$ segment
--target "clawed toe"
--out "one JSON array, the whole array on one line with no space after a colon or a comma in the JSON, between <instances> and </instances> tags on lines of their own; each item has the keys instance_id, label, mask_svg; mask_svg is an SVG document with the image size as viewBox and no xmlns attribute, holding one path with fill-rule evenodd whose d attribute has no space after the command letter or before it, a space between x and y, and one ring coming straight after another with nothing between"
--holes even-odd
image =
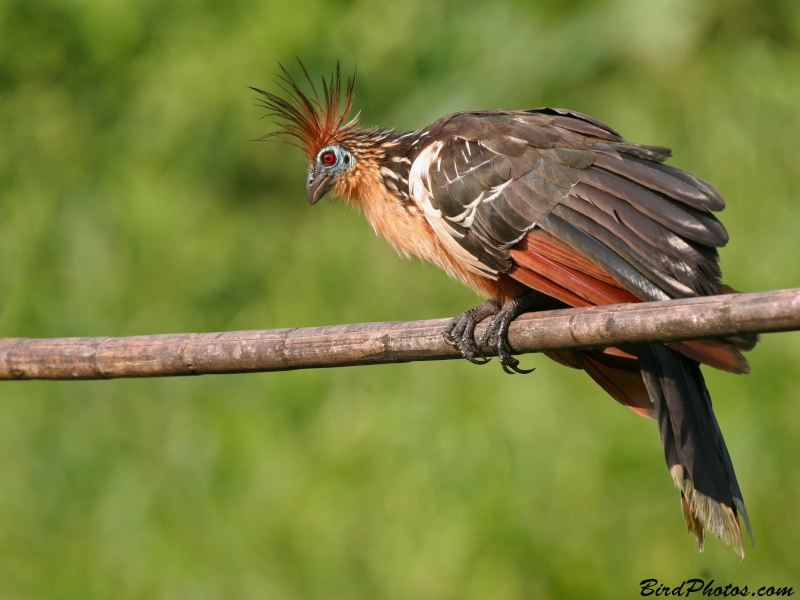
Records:
<instances>
[{"instance_id":1,"label":"clawed toe","mask_svg":"<svg viewBox=\"0 0 800 600\"><path fill-rule=\"evenodd\" d=\"M475 344L468 341L460 341L456 346L459 350L464 358L473 364L482 365L487 364L491 359L485 357L480 349Z\"/></svg>"},{"instance_id":2,"label":"clawed toe","mask_svg":"<svg viewBox=\"0 0 800 600\"><path fill-rule=\"evenodd\" d=\"M494 315L488 320L486 328L478 341L478 345L483 348L495 348L498 344L498 336L497 336L499 324L498 315Z\"/></svg>"},{"instance_id":3,"label":"clawed toe","mask_svg":"<svg viewBox=\"0 0 800 600\"><path fill-rule=\"evenodd\" d=\"M465 319L460 320L458 318L453 320L449 329L442 334L447 343L457 348L463 357L474 364L485 364L490 361L483 356L482 352L474 340L474 329L475 325Z\"/></svg>"},{"instance_id":4,"label":"clawed toe","mask_svg":"<svg viewBox=\"0 0 800 600\"><path fill-rule=\"evenodd\" d=\"M519 361L510 354L512 350L508 338L508 330L511 322L518 316L534 305L542 296L534 291L521 295L506 303L489 321L486 329L480 337L479 345L486 348L490 347L495 349L504 372L511 374L518 373L523 375L531 372L535 369L523 369L519 367Z\"/></svg>"},{"instance_id":5,"label":"clawed toe","mask_svg":"<svg viewBox=\"0 0 800 600\"><path fill-rule=\"evenodd\" d=\"M526 369L520 368L518 365L520 364L519 360L507 353L504 353L504 355L500 356L500 363L505 373L510 374L528 374L534 371L536 368Z\"/></svg>"},{"instance_id":6,"label":"clawed toe","mask_svg":"<svg viewBox=\"0 0 800 600\"><path fill-rule=\"evenodd\" d=\"M447 329L442 335L446 342L458 349L463 357L474 364L484 365L491 360L486 358L474 338L474 331L477 324L484 319L500 310L499 304L493 300L488 300L478 306L465 312L453 319Z\"/></svg>"},{"instance_id":7,"label":"clawed toe","mask_svg":"<svg viewBox=\"0 0 800 600\"><path fill-rule=\"evenodd\" d=\"M491 360L483 355L482 348L491 348L496 351L503 370L509 374L527 374L535 369L523 369L519 367L519 361L511 355L511 349L508 339L508 329L511 322L518 316L535 304L542 296L536 292L529 292L507 302L501 307L497 301L489 300L453 319L447 329L442 335L446 342L458 349L463 357L474 364L485 364ZM475 326L486 317L490 317L485 330L478 340L474 338Z\"/></svg>"},{"instance_id":8,"label":"clawed toe","mask_svg":"<svg viewBox=\"0 0 800 600\"><path fill-rule=\"evenodd\" d=\"M501 365L504 371L509 374L519 373L520 374L526 374L531 372L535 369L530 370L519 368L519 361L511 355L511 349L508 339L508 328L511 322L517 315L512 311L502 311L493 316L489 321L486 329L481 336L479 341L479 345L484 348L495 348Z\"/></svg>"}]
</instances>

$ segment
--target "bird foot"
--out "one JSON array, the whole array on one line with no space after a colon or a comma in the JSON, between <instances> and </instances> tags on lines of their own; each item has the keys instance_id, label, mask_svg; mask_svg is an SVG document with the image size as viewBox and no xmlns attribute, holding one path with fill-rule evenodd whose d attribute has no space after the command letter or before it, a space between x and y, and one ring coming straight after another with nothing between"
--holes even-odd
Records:
<instances>
[{"instance_id":1,"label":"bird foot","mask_svg":"<svg viewBox=\"0 0 800 600\"><path fill-rule=\"evenodd\" d=\"M474 308L463 313L451 321L449 327L443 334L444 339L459 350L464 358L475 364L486 364L490 359L485 358L481 348L494 348L504 371L509 374L518 373L525 374L531 372L535 369L526 370L519 367L519 361L511 355L512 350L508 340L508 329L511 322L518 316L536 304L543 297L537 292L532 291L520 295L501 306L496 300L488 300ZM477 342L474 337L474 331L477 323L490 316L486 329Z\"/></svg>"},{"instance_id":2,"label":"bird foot","mask_svg":"<svg viewBox=\"0 0 800 600\"><path fill-rule=\"evenodd\" d=\"M457 348L463 357L474 364L482 365L489 362L475 342L474 331L477 324L486 318L499 312L502 308L497 301L489 299L472 309L465 311L452 320L442 335L447 343Z\"/></svg>"}]
</instances>

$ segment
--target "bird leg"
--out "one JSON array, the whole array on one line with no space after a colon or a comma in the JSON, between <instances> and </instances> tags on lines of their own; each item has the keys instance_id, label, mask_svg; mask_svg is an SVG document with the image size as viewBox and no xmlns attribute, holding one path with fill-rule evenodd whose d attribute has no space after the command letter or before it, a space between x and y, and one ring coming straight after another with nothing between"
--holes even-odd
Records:
<instances>
[{"instance_id":1,"label":"bird leg","mask_svg":"<svg viewBox=\"0 0 800 600\"><path fill-rule=\"evenodd\" d=\"M483 334L478 342L479 347L495 347L499 360L504 371L509 374L517 373L524 374L531 372L535 369L526 370L519 367L519 361L510 354L512 350L508 340L508 331L510 323L517 317L541 301L543 297L541 293L534 291L528 291L505 303L500 310L492 315Z\"/></svg>"},{"instance_id":2,"label":"bird leg","mask_svg":"<svg viewBox=\"0 0 800 600\"><path fill-rule=\"evenodd\" d=\"M503 370L507 373L529 373L533 371L519 368L519 361L510 354L512 350L508 341L508 329L511 322L518 316L533 307L544 298L543 294L531 290L518 296L502 305L495 299L487 300L476 307L462 313L451 321L443 336L447 343L457 348L465 359L475 364L486 364L490 359L486 359L481 348L495 348ZM474 333L476 325L488 317L490 318L485 331L479 340L475 340Z\"/></svg>"},{"instance_id":3,"label":"bird leg","mask_svg":"<svg viewBox=\"0 0 800 600\"><path fill-rule=\"evenodd\" d=\"M447 328L442 334L447 343L457 348L465 359L475 364L485 364L489 362L475 343L474 332L476 325L484 319L496 314L501 310L501 305L497 300L489 299L472 309L465 311L451 321Z\"/></svg>"}]
</instances>

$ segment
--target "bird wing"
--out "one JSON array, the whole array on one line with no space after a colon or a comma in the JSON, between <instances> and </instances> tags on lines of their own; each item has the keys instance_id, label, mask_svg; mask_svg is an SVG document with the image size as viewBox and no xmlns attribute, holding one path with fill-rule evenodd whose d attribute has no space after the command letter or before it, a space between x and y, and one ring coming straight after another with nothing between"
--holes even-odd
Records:
<instances>
[{"instance_id":1,"label":"bird wing","mask_svg":"<svg viewBox=\"0 0 800 600\"><path fill-rule=\"evenodd\" d=\"M504 274L573 306L583 306L711 295L727 290L721 285L717 249L728 242L727 231L711 212L724 209L724 201L712 185L662 162L671 154L667 148L629 143L606 125L583 114L557 109L536 109L525 111L464 112L447 117L428 128L422 138L427 142L413 162L409 178L410 193L443 244L467 269L493 279ZM730 371L743 372L748 368L743 356L728 342L703 341L675 344L676 349L701 362Z\"/></svg>"},{"instance_id":2,"label":"bird wing","mask_svg":"<svg viewBox=\"0 0 800 600\"><path fill-rule=\"evenodd\" d=\"M526 235L537 227L607 273L622 287L641 300L656 300L718 293L720 273L715 249L727 243L727 232L710 211L723 209L724 201L712 186L675 168L660 163L671 153L665 148L630 144L602 123L578 113L549 109L527 111L458 113L439 126L412 166L409 185L413 197L438 235L450 247L461 246L460 257L467 256L470 267L491 277L510 271L516 262L511 249L524 247Z\"/></svg>"},{"instance_id":3,"label":"bird wing","mask_svg":"<svg viewBox=\"0 0 800 600\"><path fill-rule=\"evenodd\" d=\"M444 119L429 130L430 141L412 164L409 180L411 195L440 239L463 264L487 277L506 275L574 307L709 295L727 291L720 281L717 250L729 240L725 229L712 213L725 207L714 187L680 170L662 164L671 152L666 148L630 144L602 123L581 114L552 109L512 112L462 113ZM659 344L547 354L556 361L584 370L613 397L639 414L658 420L668 466L681 492L685 519L702 549L704 526L729 543L743 556L738 514L749 524L740 491L697 361L734 372L749 370L739 348L751 347L755 339L686 341L667 346L694 360L687 360Z\"/></svg>"}]
</instances>

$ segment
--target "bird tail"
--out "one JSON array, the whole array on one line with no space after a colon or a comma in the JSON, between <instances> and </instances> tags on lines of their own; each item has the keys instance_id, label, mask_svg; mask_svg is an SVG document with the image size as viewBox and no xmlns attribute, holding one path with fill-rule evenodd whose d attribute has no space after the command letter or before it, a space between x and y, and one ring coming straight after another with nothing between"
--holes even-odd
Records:
<instances>
[{"instance_id":1,"label":"bird tail","mask_svg":"<svg viewBox=\"0 0 800 600\"><path fill-rule=\"evenodd\" d=\"M641 374L654 408L655 417L658 422L668 468L681 494L681 502L688 529L695 537L698 548L702 551L706 529L733 547L740 557L744 556L739 516L743 518L751 540L753 536L743 499L725 443L712 408L711 400L698 363L660 344L645 344L636 347Z\"/></svg>"}]
</instances>

